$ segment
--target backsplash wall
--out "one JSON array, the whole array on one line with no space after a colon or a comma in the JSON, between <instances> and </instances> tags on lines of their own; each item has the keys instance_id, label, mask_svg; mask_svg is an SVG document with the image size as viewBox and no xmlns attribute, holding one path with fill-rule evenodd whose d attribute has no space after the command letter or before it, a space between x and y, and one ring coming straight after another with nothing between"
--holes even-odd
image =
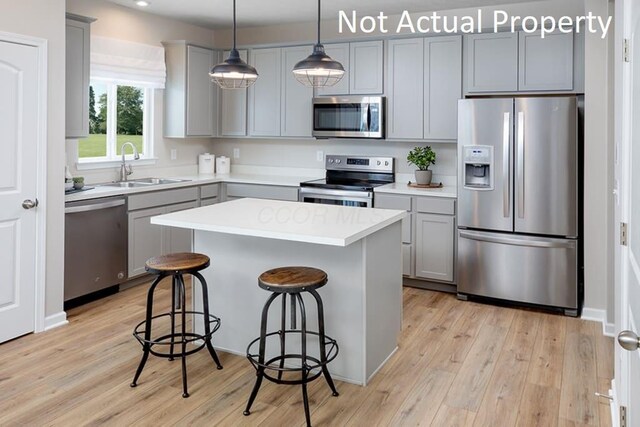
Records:
<instances>
[{"instance_id":1,"label":"backsplash wall","mask_svg":"<svg viewBox=\"0 0 640 427\"><path fill-rule=\"evenodd\" d=\"M317 161L317 151L323 151L324 155L331 154L343 154L394 157L396 162L396 173L411 174L415 168L407 164L406 157L409 150L418 145L430 145L437 153L437 163L431 168L437 176L449 177L454 180L457 172L457 144L419 142L421 141L402 142L383 140L322 139L214 139L211 152L218 156L223 155L231 158L232 165L274 166L324 169L324 161ZM233 148L240 148L240 159L233 158Z\"/></svg>"}]
</instances>

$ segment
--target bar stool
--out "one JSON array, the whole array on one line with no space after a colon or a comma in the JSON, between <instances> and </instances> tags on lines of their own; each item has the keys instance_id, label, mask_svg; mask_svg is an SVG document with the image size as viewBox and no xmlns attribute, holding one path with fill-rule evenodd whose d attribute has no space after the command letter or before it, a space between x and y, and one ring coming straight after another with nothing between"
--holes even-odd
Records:
<instances>
[{"instance_id":1,"label":"bar stool","mask_svg":"<svg viewBox=\"0 0 640 427\"><path fill-rule=\"evenodd\" d=\"M208 291L205 278L198 272L210 266L210 259L205 255L194 253L175 253L151 258L145 264L146 271L157 276L151 285L147 295L146 319L138 324L134 329L133 335L139 341L143 348L143 355L130 387L135 387L150 354L171 360L175 357L181 358L182 362L183 398L189 397L187 385L186 356L196 353L206 346L218 369L223 369L211 342L211 335L217 331L220 325L220 319L209 314ZM172 302L170 312L153 315L153 303L155 290L162 278L172 276ZM195 276L201 285L203 306L203 312L190 311L186 310L184 274ZM169 316L171 325L171 333L152 338L152 321ZM194 324L197 319L201 318L203 322L204 334L186 331L186 315L192 315ZM176 315L181 316L181 329L176 333ZM187 350L187 344L202 341L196 348ZM169 346L168 351L155 349L156 345L163 349ZM174 353L174 346L180 346L180 350Z\"/></svg>"},{"instance_id":2,"label":"bar stool","mask_svg":"<svg viewBox=\"0 0 640 427\"><path fill-rule=\"evenodd\" d=\"M326 365L338 355L338 346L335 340L325 335L322 299L315 290L327 284L327 274L319 269L307 267L283 267L266 271L260 275L258 281L259 287L272 293L263 307L260 336L251 342L247 349L247 357L256 370L257 378L244 412L245 417L250 415L250 410L264 378L278 384L302 385L304 408L307 425L311 426L307 388L307 384L323 374L335 397L339 395ZM317 304L318 332L307 331L306 322L306 310L302 295L304 291L312 295ZM271 305L278 296L282 297L281 322L280 330L273 332L267 332L268 311ZM285 353L286 336L294 334L300 335L301 354ZM278 336L280 344L280 354L265 361L267 338ZM307 355L307 337L308 333L319 337L319 358ZM286 329L287 294L290 300L291 329ZM300 378L286 379L282 378L283 373L300 373ZM300 310L300 330L296 325L296 302ZM297 361L295 367L284 367L285 362ZM257 355L253 348L259 341L259 347Z\"/></svg>"}]
</instances>

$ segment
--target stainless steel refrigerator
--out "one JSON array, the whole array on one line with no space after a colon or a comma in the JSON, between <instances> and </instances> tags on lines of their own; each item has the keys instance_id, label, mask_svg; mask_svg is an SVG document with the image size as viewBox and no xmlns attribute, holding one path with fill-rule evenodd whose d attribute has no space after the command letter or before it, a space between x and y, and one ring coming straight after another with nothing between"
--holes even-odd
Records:
<instances>
[{"instance_id":1,"label":"stainless steel refrigerator","mask_svg":"<svg viewBox=\"0 0 640 427\"><path fill-rule=\"evenodd\" d=\"M458 249L457 264L458 292L460 297L475 296L560 308L568 315L578 316L581 304L580 193L580 154L578 97L531 97L525 98L460 99L458 109Z\"/></svg>"}]
</instances>

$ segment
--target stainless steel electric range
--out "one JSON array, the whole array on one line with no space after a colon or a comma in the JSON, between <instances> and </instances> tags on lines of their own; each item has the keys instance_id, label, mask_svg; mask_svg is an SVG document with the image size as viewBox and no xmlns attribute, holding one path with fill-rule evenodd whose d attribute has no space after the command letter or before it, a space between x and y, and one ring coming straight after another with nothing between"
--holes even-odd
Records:
<instances>
[{"instance_id":1,"label":"stainless steel electric range","mask_svg":"<svg viewBox=\"0 0 640 427\"><path fill-rule=\"evenodd\" d=\"M373 207L373 191L375 187L394 182L394 159L390 157L377 157L334 155L327 155L325 159L326 175L323 179L304 182L300 184L299 200L303 202L362 207Z\"/></svg>"}]
</instances>

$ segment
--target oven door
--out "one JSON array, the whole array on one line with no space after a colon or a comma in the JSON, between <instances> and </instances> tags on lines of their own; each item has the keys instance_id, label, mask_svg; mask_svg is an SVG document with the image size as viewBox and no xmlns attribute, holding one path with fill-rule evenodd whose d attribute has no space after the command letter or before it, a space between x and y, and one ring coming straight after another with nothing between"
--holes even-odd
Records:
<instances>
[{"instance_id":1,"label":"oven door","mask_svg":"<svg viewBox=\"0 0 640 427\"><path fill-rule=\"evenodd\" d=\"M313 136L321 138L337 137L358 138L383 138L383 97L326 97L326 98L313 98Z\"/></svg>"},{"instance_id":2,"label":"oven door","mask_svg":"<svg viewBox=\"0 0 640 427\"><path fill-rule=\"evenodd\" d=\"M334 205L360 207L372 207L373 197L373 192L351 191L313 188L311 187L301 187L299 193L299 201L309 203L314 203Z\"/></svg>"}]
</instances>

